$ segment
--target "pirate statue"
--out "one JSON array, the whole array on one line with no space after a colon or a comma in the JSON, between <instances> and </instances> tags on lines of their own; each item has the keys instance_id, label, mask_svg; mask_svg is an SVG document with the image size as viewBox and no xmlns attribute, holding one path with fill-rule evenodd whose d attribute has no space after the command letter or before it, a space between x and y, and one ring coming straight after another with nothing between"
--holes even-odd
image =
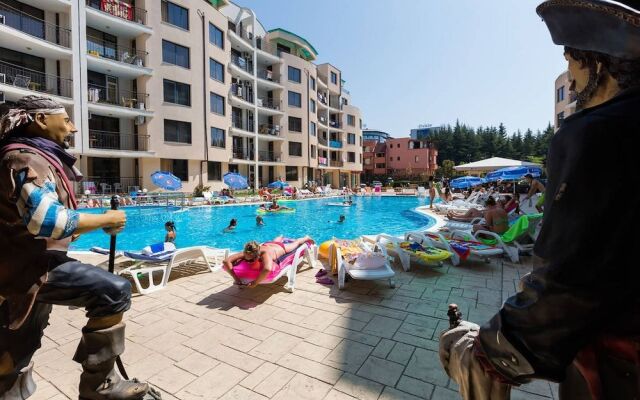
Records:
<instances>
[{"instance_id":1,"label":"pirate statue","mask_svg":"<svg viewBox=\"0 0 640 400\"><path fill-rule=\"evenodd\" d=\"M47 97L27 96L12 105L3 104L0 110L0 400L27 399L35 390L32 375L32 356L39 347L53 304L85 308L88 321L73 359L83 365L79 388L79 399L101 400L106 399L142 399L149 390L148 384L121 378L114 368L115 359L124 351L124 332L123 313L130 308L131 287L128 281L92 265L84 264L67 256L68 245L75 236L100 228L114 235L124 227L126 219L122 211L108 211L104 214L81 214L77 212L72 182L82 177L73 165L77 159L65 151L69 139L76 131L63 106Z\"/></svg>"},{"instance_id":2,"label":"pirate statue","mask_svg":"<svg viewBox=\"0 0 640 400\"><path fill-rule=\"evenodd\" d=\"M636 135L640 132L640 0L548 0L539 5L537 11L548 27L554 42L563 46L576 97L576 113L566 118L552 140L547 159L548 182L543 225L534 250L536 256L543 260L543 264L521 280L519 293L507 300L498 314L481 327L466 321L457 321L455 309L450 313L453 318L452 327L440 335L440 357L445 370L458 385L464 399L509 399L511 387L537 379L560 382L560 399L640 399L638 370L640 350L640 269L629 245L629 223L638 219L640 207L640 193L628 186L638 184ZM606 190L597 189L605 181Z\"/></svg>"}]
</instances>

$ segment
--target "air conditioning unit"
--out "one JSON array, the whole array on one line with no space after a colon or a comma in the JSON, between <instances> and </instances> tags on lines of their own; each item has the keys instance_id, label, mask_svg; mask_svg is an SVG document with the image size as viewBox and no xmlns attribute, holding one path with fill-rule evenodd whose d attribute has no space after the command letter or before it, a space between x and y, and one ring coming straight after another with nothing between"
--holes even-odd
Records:
<instances>
[{"instance_id":1,"label":"air conditioning unit","mask_svg":"<svg viewBox=\"0 0 640 400\"><path fill-rule=\"evenodd\" d=\"M0 15L0 24L5 24L5 16L1 14Z\"/></svg>"},{"instance_id":2,"label":"air conditioning unit","mask_svg":"<svg viewBox=\"0 0 640 400\"><path fill-rule=\"evenodd\" d=\"M143 125L145 122L145 117L143 116L137 116L134 121L134 124L137 125Z\"/></svg>"}]
</instances>

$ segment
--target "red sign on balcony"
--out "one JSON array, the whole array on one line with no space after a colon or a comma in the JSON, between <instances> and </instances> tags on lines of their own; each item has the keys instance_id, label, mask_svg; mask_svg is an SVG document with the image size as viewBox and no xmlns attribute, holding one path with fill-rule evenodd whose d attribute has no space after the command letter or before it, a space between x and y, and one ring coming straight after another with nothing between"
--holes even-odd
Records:
<instances>
[{"instance_id":1,"label":"red sign on balcony","mask_svg":"<svg viewBox=\"0 0 640 400\"><path fill-rule=\"evenodd\" d=\"M133 20L133 11L131 5L121 1L117 0L101 0L101 10L105 12L120 18L128 20Z\"/></svg>"}]
</instances>

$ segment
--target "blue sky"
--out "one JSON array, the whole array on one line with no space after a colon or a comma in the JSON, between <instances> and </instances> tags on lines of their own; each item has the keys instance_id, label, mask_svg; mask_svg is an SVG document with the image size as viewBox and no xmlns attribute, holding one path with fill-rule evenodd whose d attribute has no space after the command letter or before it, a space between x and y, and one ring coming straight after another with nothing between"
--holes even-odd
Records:
<instances>
[{"instance_id":1,"label":"blue sky","mask_svg":"<svg viewBox=\"0 0 640 400\"><path fill-rule=\"evenodd\" d=\"M541 0L302 0L236 0L236 4L252 8L267 30L279 27L294 32L307 39L319 53L317 63L329 62L341 69L347 88L352 94L352 104L360 107L366 127L384 130L396 137L408 136L410 129L422 123L439 124L454 124L456 119L475 127L504 123L510 133L520 130L544 128L554 115L554 79L567 67L560 47L554 45L544 24L534 11Z\"/></svg>"}]
</instances>

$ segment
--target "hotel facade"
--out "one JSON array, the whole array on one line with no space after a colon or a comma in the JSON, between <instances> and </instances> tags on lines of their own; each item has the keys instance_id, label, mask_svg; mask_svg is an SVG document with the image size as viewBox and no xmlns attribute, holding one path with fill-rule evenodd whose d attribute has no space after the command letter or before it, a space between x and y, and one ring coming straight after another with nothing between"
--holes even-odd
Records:
<instances>
[{"instance_id":1,"label":"hotel facade","mask_svg":"<svg viewBox=\"0 0 640 400\"><path fill-rule=\"evenodd\" d=\"M251 186L264 186L280 178L298 187L312 180L337 187L358 185L362 169L362 117L359 109L352 104L340 69L328 63L316 64L317 51L305 38L284 29L266 29L251 10L225 0L78 0L0 0L0 101L13 101L28 94L41 94L52 97L64 104L78 129L69 151L79 156L79 165L86 181L77 191L122 192L145 188L155 190L149 176L156 170L170 171L183 181L183 191L190 191L200 184L218 190L224 187L221 176L230 171L246 176Z\"/></svg>"}]
</instances>

